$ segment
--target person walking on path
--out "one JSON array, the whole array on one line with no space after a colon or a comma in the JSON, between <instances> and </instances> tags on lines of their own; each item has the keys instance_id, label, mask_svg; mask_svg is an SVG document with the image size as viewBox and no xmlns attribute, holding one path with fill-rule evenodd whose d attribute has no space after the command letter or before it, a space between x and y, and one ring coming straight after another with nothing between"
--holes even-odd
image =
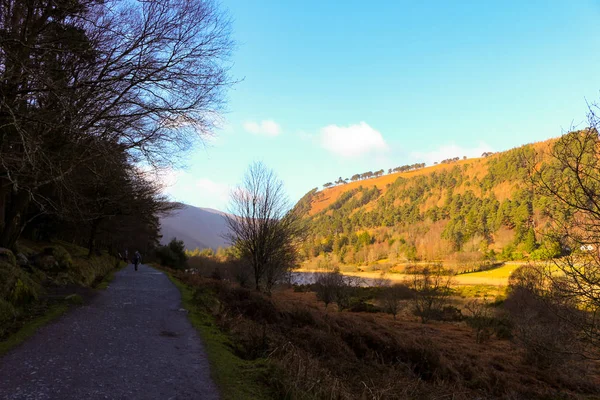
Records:
<instances>
[{"instance_id":1,"label":"person walking on path","mask_svg":"<svg viewBox=\"0 0 600 400\"><path fill-rule=\"evenodd\" d=\"M138 266L141 262L141 255L137 250L134 255L134 257L133 262L135 267L135 271L139 270L138 269Z\"/></svg>"}]
</instances>

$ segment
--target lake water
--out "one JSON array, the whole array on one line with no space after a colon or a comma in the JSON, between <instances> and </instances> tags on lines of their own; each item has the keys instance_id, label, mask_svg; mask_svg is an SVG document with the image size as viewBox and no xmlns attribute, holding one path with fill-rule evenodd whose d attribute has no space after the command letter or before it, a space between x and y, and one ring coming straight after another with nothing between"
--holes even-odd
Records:
<instances>
[{"instance_id":1,"label":"lake water","mask_svg":"<svg viewBox=\"0 0 600 400\"><path fill-rule=\"evenodd\" d=\"M324 274L319 272L308 272L296 271L291 273L291 283L295 285L310 285L315 283L320 274ZM366 287L375 286L380 285L380 281L375 279L362 277L351 275L343 275L346 277L355 281L354 285Z\"/></svg>"}]
</instances>

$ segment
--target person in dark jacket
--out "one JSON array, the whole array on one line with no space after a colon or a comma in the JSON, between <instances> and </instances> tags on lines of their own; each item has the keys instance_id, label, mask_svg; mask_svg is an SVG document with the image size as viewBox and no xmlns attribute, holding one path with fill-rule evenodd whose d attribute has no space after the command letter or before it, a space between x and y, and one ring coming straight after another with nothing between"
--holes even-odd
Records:
<instances>
[{"instance_id":1,"label":"person in dark jacket","mask_svg":"<svg viewBox=\"0 0 600 400\"><path fill-rule=\"evenodd\" d=\"M135 267L135 271L139 270L138 269L138 266L141 262L141 255L137 250L134 255L133 262Z\"/></svg>"}]
</instances>

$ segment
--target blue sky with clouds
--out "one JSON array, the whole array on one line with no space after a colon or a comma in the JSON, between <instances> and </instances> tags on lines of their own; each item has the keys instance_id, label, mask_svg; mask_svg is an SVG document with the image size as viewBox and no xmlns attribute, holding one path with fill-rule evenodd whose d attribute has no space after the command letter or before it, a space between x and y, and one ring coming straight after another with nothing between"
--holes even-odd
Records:
<instances>
[{"instance_id":1,"label":"blue sky with clouds","mask_svg":"<svg viewBox=\"0 0 600 400\"><path fill-rule=\"evenodd\" d=\"M356 173L418 162L428 163L454 156L478 156L484 151L498 151L560 135L569 125L585 125L586 101L600 100L600 0L542 1L479 1L459 2L425 1L359 1L305 0L301 2L279 1L221 0L233 18L234 38L239 45L233 56L232 76L242 80L230 90L225 124L212 140L192 151L187 158L187 168L169 173L167 193L175 200L198 206L226 210L229 189L238 183L251 161L262 161L278 172L293 202L315 186Z\"/></svg>"}]
</instances>

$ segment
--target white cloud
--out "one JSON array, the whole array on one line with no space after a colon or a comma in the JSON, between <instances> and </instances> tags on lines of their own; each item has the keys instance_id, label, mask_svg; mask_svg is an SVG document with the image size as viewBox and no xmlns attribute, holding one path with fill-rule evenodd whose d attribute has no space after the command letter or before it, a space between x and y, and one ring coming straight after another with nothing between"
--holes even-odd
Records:
<instances>
[{"instance_id":1,"label":"white cloud","mask_svg":"<svg viewBox=\"0 0 600 400\"><path fill-rule=\"evenodd\" d=\"M248 121L243 124L244 129L249 132L256 135L260 135L269 137L273 137L278 136L281 132L281 128L275 121L271 120L264 120L259 122L252 121Z\"/></svg>"},{"instance_id":2,"label":"white cloud","mask_svg":"<svg viewBox=\"0 0 600 400\"><path fill-rule=\"evenodd\" d=\"M467 156L469 158L481 157L482 153L493 151L493 148L484 142L479 142L475 147L462 147L455 144L445 144L434 150L427 152L414 152L410 153L411 159L420 162L425 162L429 165L433 165L435 162L439 162L445 159L457 157L463 158L463 156Z\"/></svg>"},{"instance_id":3,"label":"white cloud","mask_svg":"<svg viewBox=\"0 0 600 400\"><path fill-rule=\"evenodd\" d=\"M229 200L231 190L231 186L223 183L216 182L208 178L199 178L186 171L180 170L166 169L161 171L152 173L149 177L160 184L163 192L172 200L199 207L206 207L226 211Z\"/></svg>"},{"instance_id":4,"label":"white cloud","mask_svg":"<svg viewBox=\"0 0 600 400\"><path fill-rule=\"evenodd\" d=\"M180 170L176 170L169 168L170 169L161 170L157 171L154 176L159 183L162 187L165 192L168 188L172 187L177 184L178 181L182 176L185 172Z\"/></svg>"},{"instance_id":5,"label":"white cloud","mask_svg":"<svg viewBox=\"0 0 600 400\"><path fill-rule=\"evenodd\" d=\"M219 204L219 209L223 209L229 201L230 194L232 190L230 186L222 183L215 182L207 178L200 178L195 181L195 187L201 190L201 196L211 200L211 203Z\"/></svg>"},{"instance_id":6,"label":"white cloud","mask_svg":"<svg viewBox=\"0 0 600 400\"><path fill-rule=\"evenodd\" d=\"M361 123L347 126L329 125L320 130L320 143L323 148L337 155L348 158L363 155L369 153L380 153L387 150L388 146L380 132L374 129L365 122L359 122Z\"/></svg>"}]
</instances>

